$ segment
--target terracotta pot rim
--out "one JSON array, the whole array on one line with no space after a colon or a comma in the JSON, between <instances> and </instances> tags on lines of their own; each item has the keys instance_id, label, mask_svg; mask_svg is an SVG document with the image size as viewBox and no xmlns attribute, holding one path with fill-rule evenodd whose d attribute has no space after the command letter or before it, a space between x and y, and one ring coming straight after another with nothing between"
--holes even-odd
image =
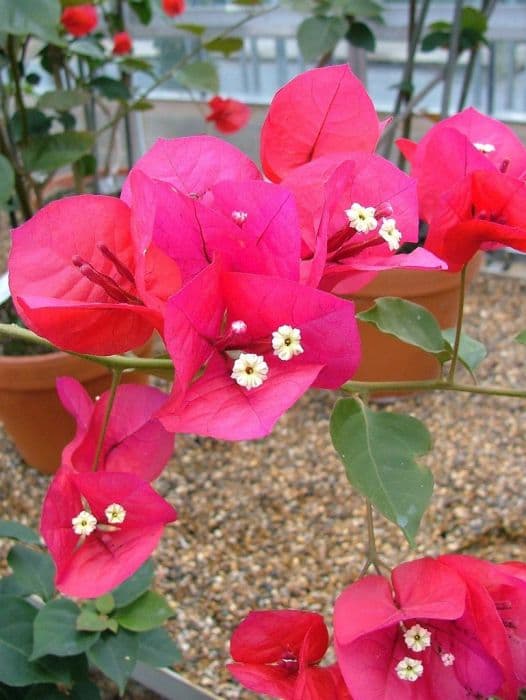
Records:
<instances>
[{"instance_id":1,"label":"terracotta pot rim","mask_svg":"<svg viewBox=\"0 0 526 700\"><path fill-rule=\"evenodd\" d=\"M65 375L73 375L82 382L91 380L103 375L108 371L104 366L57 350L57 352L30 356L0 356L0 390L19 392L38 390L42 390L55 386L56 378Z\"/></svg>"}]
</instances>

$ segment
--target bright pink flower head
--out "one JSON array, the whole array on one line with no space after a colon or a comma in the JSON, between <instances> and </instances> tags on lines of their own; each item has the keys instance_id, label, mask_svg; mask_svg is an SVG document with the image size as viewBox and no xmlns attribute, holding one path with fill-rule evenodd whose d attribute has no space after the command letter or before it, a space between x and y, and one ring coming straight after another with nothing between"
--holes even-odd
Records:
<instances>
[{"instance_id":1,"label":"bright pink flower head","mask_svg":"<svg viewBox=\"0 0 526 700\"><path fill-rule=\"evenodd\" d=\"M130 384L124 384L118 387L97 466L98 471L134 473L146 481L154 480L161 472L172 454L174 439L153 416L168 398L163 392L152 387ZM75 438L63 449L62 464L70 466L77 471L91 471L94 467L94 457L102 427L110 392L104 392L97 401L93 401L81 384L73 378L64 377L57 379L57 391L64 406L76 420L77 428Z\"/></svg>"},{"instance_id":2,"label":"bright pink flower head","mask_svg":"<svg viewBox=\"0 0 526 700\"><path fill-rule=\"evenodd\" d=\"M146 306L141 298L136 277L137 256L147 255L144 251L137 251L131 235L129 208L117 198L99 195L81 195L55 200L40 210L28 221L13 231L13 242L9 260L9 278L12 297L18 312L27 326L59 347L69 351L104 355L128 351L145 343L155 327L162 329L162 318L158 312ZM174 289L179 287L175 280Z\"/></svg>"},{"instance_id":3,"label":"bright pink flower head","mask_svg":"<svg viewBox=\"0 0 526 700\"><path fill-rule=\"evenodd\" d=\"M133 46L131 37L128 32L124 31L115 34L113 38L113 54L118 55L124 55L128 54L132 52Z\"/></svg>"},{"instance_id":4,"label":"bright pink flower head","mask_svg":"<svg viewBox=\"0 0 526 700\"><path fill-rule=\"evenodd\" d=\"M186 4L185 0L162 0L162 8L166 15L172 17L183 13L186 8Z\"/></svg>"},{"instance_id":5,"label":"bright pink flower head","mask_svg":"<svg viewBox=\"0 0 526 700\"><path fill-rule=\"evenodd\" d=\"M235 662L227 666L235 679L250 690L286 700L344 700L345 696L337 669L330 667L321 668L317 665L328 649L329 635L322 616L316 613L291 610L252 611L235 630L230 643L231 655Z\"/></svg>"},{"instance_id":6,"label":"bright pink flower head","mask_svg":"<svg viewBox=\"0 0 526 700\"><path fill-rule=\"evenodd\" d=\"M353 375L360 361L360 344L352 303L288 279L259 275L225 272L215 262L189 283L168 303L166 325L166 344L176 369L176 379L171 399L160 412L161 420L168 430L175 432L190 432L231 440L250 439L267 436L278 418L310 387L336 388Z\"/></svg>"},{"instance_id":7,"label":"bright pink flower head","mask_svg":"<svg viewBox=\"0 0 526 700\"><path fill-rule=\"evenodd\" d=\"M467 697L485 698L494 694L506 700L516 700L516 695L502 694L504 676L495 654L498 645L486 646L486 639L493 634L497 639L502 639L503 625L494 617L494 605L488 597L481 596L474 599L463 578L451 568L440 561L425 558L397 566L392 573L392 583L380 576L367 576L345 589L336 602L334 616L334 636L338 662L351 695L360 700L394 699L399 700L460 700ZM481 625L488 625L485 634L480 637Z\"/></svg>"},{"instance_id":8,"label":"bright pink flower head","mask_svg":"<svg viewBox=\"0 0 526 700\"><path fill-rule=\"evenodd\" d=\"M106 593L131 576L146 560L157 545L166 524L175 520L177 516L175 510L144 481L134 474L103 472L77 473L64 466L57 473L50 486L44 501L41 523L41 532L56 566L56 588L65 595L84 598L97 597Z\"/></svg>"},{"instance_id":9,"label":"bright pink flower head","mask_svg":"<svg viewBox=\"0 0 526 700\"><path fill-rule=\"evenodd\" d=\"M425 248L447 262L450 271L458 271L473 257L478 250L490 247L507 246L526 253L526 187L523 181L496 171L476 171L469 175L443 194L431 220Z\"/></svg>"},{"instance_id":10,"label":"bright pink flower head","mask_svg":"<svg viewBox=\"0 0 526 700\"><path fill-rule=\"evenodd\" d=\"M251 110L245 103L230 98L224 99L218 96L215 96L207 102L211 110L210 114L206 116L206 121L213 122L218 131L225 133L233 133L241 129L247 125L251 115Z\"/></svg>"},{"instance_id":11,"label":"bright pink flower head","mask_svg":"<svg viewBox=\"0 0 526 700\"><path fill-rule=\"evenodd\" d=\"M382 129L372 102L360 81L354 76L346 64L310 70L299 75L278 91L272 101L261 132L261 159L264 172L270 180L278 182L294 169L324 155L354 151L372 152L375 148Z\"/></svg>"},{"instance_id":12,"label":"bright pink flower head","mask_svg":"<svg viewBox=\"0 0 526 700\"><path fill-rule=\"evenodd\" d=\"M256 165L237 148L221 139L211 136L201 135L171 139L158 139L152 148L138 160L123 186L121 197L127 204L131 204L131 177L135 171L140 170L150 178L166 182L182 193L203 200L212 186L224 181L262 180L262 177Z\"/></svg>"},{"instance_id":13,"label":"bright pink flower head","mask_svg":"<svg viewBox=\"0 0 526 700\"><path fill-rule=\"evenodd\" d=\"M98 21L97 10L92 4L84 4L82 5L77 5L64 8L61 17L61 22L65 29L71 34L76 37L81 37L87 35L96 28Z\"/></svg>"}]
</instances>

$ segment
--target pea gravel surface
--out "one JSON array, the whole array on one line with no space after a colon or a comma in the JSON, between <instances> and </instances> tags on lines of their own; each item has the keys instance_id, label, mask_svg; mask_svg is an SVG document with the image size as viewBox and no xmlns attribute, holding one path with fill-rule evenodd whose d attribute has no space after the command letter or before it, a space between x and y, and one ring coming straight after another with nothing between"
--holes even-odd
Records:
<instances>
[{"instance_id":1,"label":"pea gravel surface","mask_svg":"<svg viewBox=\"0 0 526 700\"><path fill-rule=\"evenodd\" d=\"M334 597L358 575L364 559L364 507L361 497L352 491L330 442L328 430L330 411L338 394L311 390L280 420L272 435L261 441L229 443L185 435L178 436L173 460L155 486L178 509L179 521L167 529L157 553L157 588L166 594L175 611L170 627L184 655L184 663L175 670L220 697L247 700L259 697L233 684L226 669L230 633L250 610L291 607L319 611L330 622ZM498 560L526 558L526 474L524 424L526 403L521 400L436 392L399 398L386 409L412 414L425 422L433 437L434 450L421 461L433 470L436 483L432 504L424 518L416 552L411 554L395 527L377 517L377 537L383 557L393 564L408 556L454 552L465 552ZM478 372L480 382L526 387L526 349L512 340L526 325L523 302L526 289L526 278L481 274L468 293L465 331L487 344L489 354ZM38 524L39 510L48 479L25 467L5 434L0 432L0 517L17 518L33 526ZM124 696L131 699L156 697L131 690Z\"/></svg>"}]
</instances>

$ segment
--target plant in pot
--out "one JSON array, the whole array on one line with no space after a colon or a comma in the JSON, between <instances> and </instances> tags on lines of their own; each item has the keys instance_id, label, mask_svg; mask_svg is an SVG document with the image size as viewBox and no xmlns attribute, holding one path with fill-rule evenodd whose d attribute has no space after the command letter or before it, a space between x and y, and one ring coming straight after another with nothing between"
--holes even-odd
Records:
<instances>
[{"instance_id":1,"label":"plant in pot","mask_svg":"<svg viewBox=\"0 0 526 700\"><path fill-rule=\"evenodd\" d=\"M152 61L134 56L133 41L124 23L131 12L146 25L156 13L169 21L184 10L184 3L155 5L149 0L108 0L86 4L64 0L42 0L36 13L34 3L22 1L15 8L11 0L0 0L0 23L3 28L0 49L0 204L2 208L0 261L4 261L9 245L9 228L20 225L51 200L72 192L119 194L121 183L115 177L122 165L127 171L133 158L130 137L133 114L154 107L147 99L152 89L174 76L184 88L219 92L218 74L213 61L214 53L232 52L242 46L242 39L229 36L229 28L212 37L205 27L191 26L192 34L199 33L192 49L161 73ZM32 346L18 339L3 339L0 350L1 419L27 463L49 473L58 467L61 449L73 435L73 425L54 392L56 377L73 374L86 384L91 395L96 396L109 386L111 378L106 368L75 357L57 353L55 348ZM227 102L216 95L209 118L221 130L233 131L247 124L250 113L248 107L234 101L235 121L221 112L219 102ZM119 278L125 272L106 248L97 272L78 261L79 281L101 273ZM21 321L10 299L6 272L0 279L0 321L15 324ZM139 90L133 86L132 75L139 73L147 77L147 86ZM116 155L119 139L127 145L127 163ZM127 371L123 381L146 381L146 375ZM147 337L142 337L138 353L148 352ZM248 21L254 13L247 13L239 24ZM186 31L186 25L182 24L173 31ZM200 59L204 50L213 58Z\"/></svg>"}]
</instances>

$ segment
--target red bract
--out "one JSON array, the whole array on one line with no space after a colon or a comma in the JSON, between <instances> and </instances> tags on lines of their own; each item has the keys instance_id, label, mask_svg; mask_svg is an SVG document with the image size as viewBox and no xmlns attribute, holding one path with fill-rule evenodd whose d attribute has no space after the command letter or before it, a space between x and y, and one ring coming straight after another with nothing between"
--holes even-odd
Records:
<instances>
[{"instance_id":1,"label":"red bract","mask_svg":"<svg viewBox=\"0 0 526 700\"><path fill-rule=\"evenodd\" d=\"M159 139L149 151L138 160L131 172L140 170L151 178L166 182L181 192L204 201L208 192L213 185L223 181L232 181L261 180L262 176L253 162L237 148L218 138L203 135L170 139ZM120 199L131 204L130 175L124 183Z\"/></svg>"},{"instance_id":2,"label":"red bract","mask_svg":"<svg viewBox=\"0 0 526 700\"><path fill-rule=\"evenodd\" d=\"M211 110L210 114L206 116L206 121L213 122L218 131L225 133L234 133L247 125L251 115L251 110L247 105L237 100L229 98L226 99L216 96L207 102Z\"/></svg>"},{"instance_id":3,"label":"red bract","mask_svg":"<svg viewBox=\"0 0 526 700\"><path fill-rule=\"evenodd\" d=\"M146 307L139 295L135 274L137 256L146 254L136 250L131 237L129 208L116 198L98 195L81 195L54 201L40 210L28 221L13 231L13 242L9 262L11 293L18 312L27 326L59 347L70 351L105 355L130 350L146 342L155 327L162 328L162 317L154 310Z\"/></svg>"},{"instance_id":4,"label":"red bract","mask_svg":"<svg viewBox=\"0 0 526 700\"><path fill-rule=\"evenodd\" d=\"M98 21L97 10L92 4L84 4L66 7L63 11L61 17L61 22L65 29L71 34L76 37L81 37L86 35L92 31L97 25Z\"/></svg>"},{"instance_id":5,"label":"red bract","mask_svg":"<svg viewBox=\"0 0 526 700\"><path fill-rule=\"evenodd\" d=\"M125 55L131 53L133 46L131 36L127 32L123 31L118 33L114 35L113 40L113 53L116 55Z\"/></svg>"},{"instance_id":6,"label":"red bract","mask_svg":"<svg viewBox=\"0 0 526 700\"><path fill-rule=\"evenodd\" d=\"M373 104L363 86L346 65L340 65L311 70L299 75L278 91L272 101L261 132L261 159L264 172L270 180L278 182L294 169L324 155L354 151L373 151L376 146L382 127L377 117Z\"/></svg>"},{"instance_id":7,"label":"red bract","mask_svg":"<svg viewBox=\"0 0 526 700\"><path fill-rule=\"evenodd\" d=\"M133 574L149 556L158 543L165 525L178 517L175 510L144 481L134 474L104 472L78 473L63 467L53 479L44 502L41 523L41 532L56 566L56 588L65 595L86 598L97 597L111 590Z\"/></svg>"},{"instance_id":8,"label":"red bract","mask_svg":"<svg viewBox=\"0 0 526 700\"><path fill-rule=\"evenodd\" d=\"M175 432L193 432L214 437L235 440L263 437L269 433L277 419L310 387L337 388L355 372L360 359L360 347L353 304L331 295L282 278L258 275L223 272L218 264L212 264L170 300L167 308L166 343L176 369L176 380L171 398L160 413L161 420L168 430Z\"/></svg>"},{"instance_id":9,"label":"red bract","mask_svg":"<svg viewBox=\"0 0 526 700\"><path fill-rule=\"evenodd\" d=\"M152 387L129 384L124 384L118 387L97 465L94 465L95 454L103 424L110 392L104 392L97 401L93 401L79 382L72 378L64 377L57 380L57 391L64 406L76 420L77 428L75 438L63 449L62 464L70 466L77 471L90 471L96 467L100 471L133 473L147 481L154 479L159 475L173 452L174 439L153 416L167 399L166 394Z\"/></svg>"},{"instance_id":10,"label":"red bract","mask_svg":"<svg viewBox=\"0 0 526 700\"><path fill-rule=\"evenodd\" d=\"M402 700L460 700L467 697L485 697L495 694L505 700L516 700L517 686L512 691L501 666L509 652L503 625L496 614L494 602L480 588L477 594L454 569L441 560L426 558L397 566L392 573L392 584L381 576L368 576L347 588L336 601L334 617L335 645L340 668L352 696L361 700L397 699Z\"/></svg>"},{"instance_id":11,"label":"red bract","mask_svg":"<svg viewBox=\"0 0 526 700\"><path fill-rule=\"evenodd\" d=\"M162 0L162 8L165 13L170 17L178 15L183 13L186 8L186 4L185 0Z\"/></svg>"},{"instance_id":12,"label":"red bract","mask_svg":"<svg viewBox=\"0 0 526 700\"><path fill-rule=\"evenodd\" d=\"M228 665L228 669L239 682L250 690L286 700L344 700L337 672L333 667L322 668L317 665L327 650L329 639L327 628L321 615L315 613L291 610L251 612L233 633L230 646L231 655L235 662Z\"/></svg>"},{"instance_id":13,"label":"red bract","mask_svg":"<svg viewBox=\"0 0 526 700\"><path fill-rule=\"evenodd\" d=\"M495 171L477 171L462 180L453 188L443 194L431 220L425 247L448 263L449 270L458 271L469 261L478 250L488 246L507 246L526 253L526 185L520 180Z\"/></svg>"}]
</instances>

